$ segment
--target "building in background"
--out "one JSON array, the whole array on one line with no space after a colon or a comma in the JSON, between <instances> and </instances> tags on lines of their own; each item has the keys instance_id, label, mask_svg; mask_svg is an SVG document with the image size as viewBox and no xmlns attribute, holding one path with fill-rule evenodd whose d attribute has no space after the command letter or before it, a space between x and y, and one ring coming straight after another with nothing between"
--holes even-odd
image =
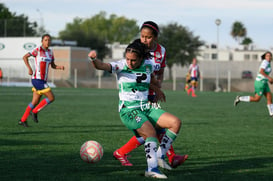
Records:
<instances>
[{"instance_id":1,"label":"building in background","mask_svg":"<svg viewBox=\"0 0 273 181\"><path fill-rule=\"evenodd\" d=\"M95 75L95 71L89 66L91 66L87 56L90 50L89 48L77 47L76 42L70 41L65 41L53 40L51 47L54 53L56 65L60 64L65 66L65 71L55 71L52 69L49 70L49 74L48 81L59 80L68 80L73 79L75 74L75 70L77 70L77 77L83 79L87 79ZM6 78L13 79L29 79L28 71L26 67L22 58L26 53L30 51L37 46L41 45L41 37L8 37L6 38L0 38L0 65ZM34 61L33 57L30 63L33 67Z\"/></svg>"}]
</instances>

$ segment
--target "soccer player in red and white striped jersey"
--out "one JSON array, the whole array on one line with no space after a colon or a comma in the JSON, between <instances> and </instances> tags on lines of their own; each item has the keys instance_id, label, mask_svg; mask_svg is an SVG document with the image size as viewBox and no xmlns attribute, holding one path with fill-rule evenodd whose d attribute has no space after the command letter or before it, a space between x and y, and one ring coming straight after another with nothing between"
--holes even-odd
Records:
<instances>
[{"instance_id":1,"label":"soccer player in red and white striped jersey","mask_svg":"<svg viewBox=\"0 0 273 181\"><path fill-rule=\"evenodd\" d=\"M48 34L46 34L42 36L42 45L38 47L24 55L23 59L28 69L28 74L32 76L32 83L33 87L32 89L33 93L33 97L31 102L28 105L23 115L19 121L18 124L28 128L27 119L30 113L31 114L33 119L37 124L38 122L37 113L40 111L47 105L54 101L54 95L51 90L47 83L48 73L49 67L51 64L51 68L56 69L64 70L64 66L59 66L55 64L53 52L49 47L51 43L51 36ZM35 67L34 72L32 69L29 63L29 57L32 57L31 56L35 58L35 63L34 65ZM40 102L42 95L43 95L47 96Z\"/></svg>"}]
</instances>

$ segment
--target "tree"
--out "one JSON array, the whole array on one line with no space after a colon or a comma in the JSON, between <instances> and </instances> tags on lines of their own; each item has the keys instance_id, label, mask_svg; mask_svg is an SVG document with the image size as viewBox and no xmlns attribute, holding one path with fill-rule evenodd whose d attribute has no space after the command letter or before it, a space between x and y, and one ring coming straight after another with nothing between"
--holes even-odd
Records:
<instances>
[{"instance_id":1,"label":"tree","mask_svg":"<svg viewBox=\"0 0 273 181\"><path fill-rule=\"evenodd\" d=\"M34 36L38 33L36 32L37 24L36 22L30 22L28 19L28 17L22 14L23 15L16 15L16 13L14 13L10 12L8 8L2 3L0 3L0 37L15 36L15 37L26 36Z\"/></svg>"},{"instance_id":2,"label":"tree","mask_svg":"<svg viewBox=\"0 0 273 181\"><path fill-rule=\"evenodd\" d=\"M122 43L127 44L136 36L139 30L135 20L129 20L124 17L118 17L114 14L110 15L110 18L106 18L106 12L100 12L100 13L90 18L86 19L79 18L75 18L73 22L66 25L66 29L60 32L59 35L60 39L73 40L77 41L79 46L84 46L89 47L92 49L98 49L98 56L101 60L106 54L108 49L104 46L106 43L111 43L118 42Z\"/></svg>"},{"instance_id":3,"label":"tree","mask_svg":"<svg viewBox=\"0 0 273 181\"><path fill-rule=\"evenodd\" d=\"M233 23L231 33L231 35L240 45L242 40L247 34L247 31L243 24L244 23L242 23L238 21L237 21Z\"/></svg>"},{"instance_id":4,"label":"tree","mask_svg":"<svg viewBox=\"0 0 273 181\"><path fill-rule=\"evenodd\" d=\"M248 50L249 49L249 45L253 43L252 39L248 37L245 37L242 42L241 44L243 45L245 50Z\"/></svg>"},{"instance_id":5,"label":"tree","mask_svg":"<svg viewBox=\"0 0 273 181\"><path fill-rule=\"evenodd\" d=\"M198 55L199 47L205 44L204 43L204 42L199 39L199 36L194 36L194 34L185 27L182 26L177 24L178 23L175 23L160 27L161 31L159 39L160 43L165 47L167 51L166 55L167 65L169 69L169 75L171 79L172 77L172 67L174 64L178 64L182 66L187 65L191 63L192 59Z\"/></svg>"}]
</instances>

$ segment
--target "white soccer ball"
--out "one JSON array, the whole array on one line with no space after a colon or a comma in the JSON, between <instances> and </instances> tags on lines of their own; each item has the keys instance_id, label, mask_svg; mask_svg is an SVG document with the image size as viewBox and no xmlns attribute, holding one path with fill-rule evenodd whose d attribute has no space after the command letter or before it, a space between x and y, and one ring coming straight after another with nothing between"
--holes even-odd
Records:
<instances>
[{"instance_id":1,"label":"white soccer ball","mask_svg":"<svg viewBox=\"0 0 273 181\"><path fill-rule=\"evenodd\" d=\"M88 163L95 163L99 161L100 161L103 156L103 149L101 145L97 141L89 140L91 141L86 141L81 147L80 152L80 156L82 160Z\"/></svg>"}]
</instances>

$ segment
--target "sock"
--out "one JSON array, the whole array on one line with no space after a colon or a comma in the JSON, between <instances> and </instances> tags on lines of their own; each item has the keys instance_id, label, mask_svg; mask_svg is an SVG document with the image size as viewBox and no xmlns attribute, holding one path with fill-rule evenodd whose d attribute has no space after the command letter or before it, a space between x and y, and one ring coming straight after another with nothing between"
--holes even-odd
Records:
<instances>
[{"instance_id":1,"label":"sock","mask_svg":"<svg viewBox=\"0 0 273 181\"><path fill-rule=\"evenodd\" d=\"M273 104L267 104L267 106L269 113L270 116L273 116Z\"/></svg>"},{"instance_id":2,"label":"sock","mask_svg":"<svg viewBox=\"0 0 273 181\"><path fill-rule=\"evenodd\" d=\"M43 109L46 105L50 104L50 102L48 98L43 99L35 108L34 108L32 112L36 114L37 113Z\"/></svg>"},{"instance_id":3,"label":"sock","mask_svg":"<svg viewBox=\"0 0 273 181\"><path fill-rule=\"evenodd\" d=\"M28 117L30 112L34 107L31 102L30 104L29 102L29 104L26 109L21 119L22 122L25 122L26 121Z\"/></svg>"},{"instance_id":4,"label":"sock","mask_svg":"<svg viewBox=\"0 0 273 181\"><path fill-rule=\"evenodd\" d=\"M190 95L191 91L192 91L192 87L187 90L188 95Z\"/></svg>"},{"instance_id":5,"label":"sock","mask_svg":"<svg viewBox=\"0 0 273 181\"><path fill-rule=\"evenodd\" d=\"M168 151L171 146L172 142L176 139L177 135L173 132L169 130L167 130L165 135L163 137L159 147L157 151L157 157L160 158L164 159L166 152Z\"/></svg>"},{"instance_id":6,"label":"sock","mask_svg":"<svg viewBox=\"0 0 273 181\"><path fill-rule=\"evenodd\" d=\"M195 96L195 88L193 86L192 91L192 96Z\"/></svg>"},{"instance_id":7,"label":"sock","mask_svg":"<svg viewBox=\"0 0 273 181\"><path fill-rule=\"evenodd\" d=\"M148 171L150 171L154 168L157 168L158 166L157 155L156 151L157 147L157 138L153 137L150 137L146 138L144 146L146 155L147 163L148 167Z\"/></svg>"},{"instance_id":8,"label":"sock","mask_svg":"<svg viewBox=\"0 0 273 181\"><path fill-rule=\"evenodd\" d=\"M173 146L171 145L169 150L168 150L166 154L168 158L170 165L172 163L173 157L177 154L175 154Z\"/></svg>"},{"instance_id":9,"label":"sock","mask_svg":"<svg viewBox=\"0 0 273 181\"><path fill-rule=\"evenodd\" d=\"M171 163L173 158L175 155L174 149L172 145L171 145L169 150L168 150L166 154L168 158L169 162L170 163ZM156 134L158 135L157 136L160 143L161 143L161 141L166 132L166 131L167 130L163 129L159 131L161 132Z\"/></svg>"},{"instance_id":10,"label":"sock","mask_svg":"<svg viewBox=\"0 0 273 181\"><path fill-rule=\"evenodd\" d=\"M250 96L240 96L239 99L240 101L245 102L250 102Z\"/></svg>"},{"instance_id":11,"label":"sock","mask_svg":"<svg viewBox=\"0 0 273 181\"><path fill-rule=\"evenodd\" d=\"M133 136L129 141L120 148L118 149L118 153L122 155L128 154L130 152L141 145L144 144L145 140L141 137L138 137L138 138L135 136Z\"/></svg>"}]
</instances>

